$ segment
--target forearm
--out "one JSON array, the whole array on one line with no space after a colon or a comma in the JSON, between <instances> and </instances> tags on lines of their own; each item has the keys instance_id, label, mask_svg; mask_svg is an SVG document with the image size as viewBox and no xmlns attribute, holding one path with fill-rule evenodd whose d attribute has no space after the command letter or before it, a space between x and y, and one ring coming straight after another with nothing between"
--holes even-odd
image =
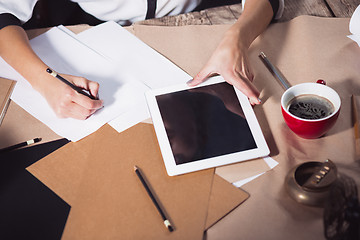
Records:
<instances>
[{"instance_id":1,"label":"forearm","mask_svg":"<svg viewBox=\"0 0 360 240\"><path fill-rule=\"evenodd\" d=\"M19 26L10 25L0 29L0 56L28 81L32 86L36 90L45 98L54 111L57 116L63 118L69 117L79 119L85 119L92 115L95 111L103 106L103 100L94 100L75 91L67 85L52 76L46 72L47 66L36 54L31 47L25 31ZM99 86L96 82L90 81L84 78L70 75L64 75L65 78L77 86L90 92L93 97L98 95Z\"/></svg>"},{"instance_id":2,"label":"forearm","mask_svg":"<svg viewBox=\"0 0 360 240\"><path fill-rule=\"evenodd\" d=\"M258 35L260 35L267 27L271 21L274 14L271 5L268 0L247 0L244 8L242 13L235 24L231 28L228 34L232 34L238 39L238 43L242 45L242 47L248 48Z\"/></svg>"},{"instance_id":3,"label":"forearm","mask_svg":"<svg viewBox=\"0 0 360 240\"><path fill-rule=\"evenodd\" d=\"M29 41L25 32L20 26L11 26L13 25L2 28L0 31L0 56L29 82L36 90L40 90L41 83L48 77L45 72L46 66L31 48Z\"/></svg>"}]
</instances>

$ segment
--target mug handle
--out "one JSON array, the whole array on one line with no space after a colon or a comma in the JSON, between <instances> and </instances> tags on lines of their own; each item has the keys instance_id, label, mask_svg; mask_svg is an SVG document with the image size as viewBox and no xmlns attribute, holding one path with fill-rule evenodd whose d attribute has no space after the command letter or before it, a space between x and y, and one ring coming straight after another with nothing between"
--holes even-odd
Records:
<instances>
[{"instance_id":1,"label":"mug handle","mask_svg":"<svg viewBox=\"0 0 360 240\"><path fill-rule=\"evenodd\" d=\"M326 85L326 81L321 79L320 79L315 82L321 84Z\"/></svg>"}]
</instances>

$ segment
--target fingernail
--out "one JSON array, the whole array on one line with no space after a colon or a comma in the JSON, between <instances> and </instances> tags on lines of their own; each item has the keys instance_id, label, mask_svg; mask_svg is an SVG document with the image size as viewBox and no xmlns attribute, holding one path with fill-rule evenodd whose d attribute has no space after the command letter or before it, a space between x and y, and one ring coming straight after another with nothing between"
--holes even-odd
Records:
<instances>
[{"instance_id":1,"label":"fingernail","mask_svg":"<svg viewBox=\"0 0 360 240\"><path fill-rule=\"evenodd\" d=\"M251 98L249 99L251 104L251 105L260 104L262 103L260 102L262 102L260 98Z\"/></svg>"}]
</instances>

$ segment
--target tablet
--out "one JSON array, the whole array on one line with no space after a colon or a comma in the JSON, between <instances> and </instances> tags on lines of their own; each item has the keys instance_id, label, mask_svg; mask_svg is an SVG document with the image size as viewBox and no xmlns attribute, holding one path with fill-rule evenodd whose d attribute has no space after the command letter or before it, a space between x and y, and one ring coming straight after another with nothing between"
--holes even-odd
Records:
<instances>
[{"instance_id":1,"label":"tablet","mask_svg":"<svg viewBox=\"0 0 360 240\"><path fill-rule=\"evenodd\" d=\"M269 150L256 117L247 97L231 85L224 81L222 77L216 76L195 87L190 87L186 84L151 90L145 93L146 98L165 165L168 175L172 176L219 166L265 156L269 154Z\"/></svg>"}]
</instances>

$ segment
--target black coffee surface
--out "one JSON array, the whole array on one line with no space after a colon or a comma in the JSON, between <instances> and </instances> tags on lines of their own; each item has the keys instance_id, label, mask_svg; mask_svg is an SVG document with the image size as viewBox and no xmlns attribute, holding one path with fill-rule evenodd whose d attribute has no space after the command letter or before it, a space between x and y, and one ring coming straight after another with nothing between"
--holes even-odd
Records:
<instances>
[{"instance_id":1,"label":"black coffee surface","mask_svg":"<svg viewBox=\"0 0 360 240\"><path fill-rule=\"evenodd\" d=\"M332 103L328 100L325 98L315 95L309 94L305 94L295 97L289 104L288 111L292 114L300 118L307 119L313 119L311 120L324 118L330 115L334 112L334 107Z\"/></svg>"}]
</instances>

